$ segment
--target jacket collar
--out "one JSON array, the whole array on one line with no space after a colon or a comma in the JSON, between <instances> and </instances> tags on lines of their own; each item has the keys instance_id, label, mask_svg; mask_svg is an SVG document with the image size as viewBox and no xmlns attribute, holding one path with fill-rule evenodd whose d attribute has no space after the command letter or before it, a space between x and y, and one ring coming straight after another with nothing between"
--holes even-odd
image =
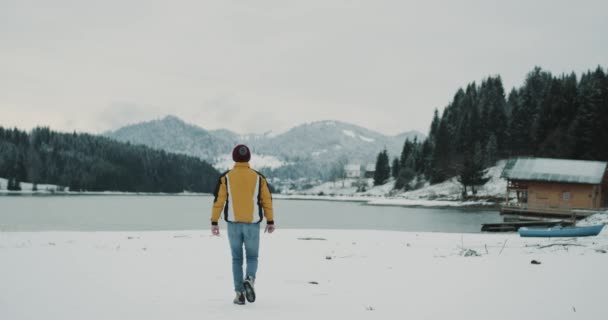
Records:
<instances>
[{"instance_id":1,"label":"jacket collar","mask_svg":"<svg viewBox=\"0 0 608 320\"><path fill-rule=\"evenodd\" d=\"M235 162L234 168L250 168L250 166L248 162Z\"/></svg>"}]
</instances>

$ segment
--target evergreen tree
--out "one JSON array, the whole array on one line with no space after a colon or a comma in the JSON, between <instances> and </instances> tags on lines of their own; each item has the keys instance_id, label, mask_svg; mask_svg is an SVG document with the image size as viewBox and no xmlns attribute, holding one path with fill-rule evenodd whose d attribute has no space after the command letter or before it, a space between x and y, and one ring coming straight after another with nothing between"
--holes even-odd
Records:
<instances>
[{"instance_id":1,"label":"evergreen tree","mask_svg":"<svg viewBox=\"0 0 608 320\"><path fill-rule=\"evenodd\" d=\"M431 139L427 139L422 143L421 148L420 156L422 160L422 161L421 165L419 169L419 173L425 175L428 179L430 175L430 170L432 163L433 145Z\"/></svg>"},{"instance_id":2,"label":"evergreen tree","mask_svg":"<svg viewBox=\"0 0 608 320\"><path fill-rule=\"evenodd\" d=\"M440 120L438 111L439 110L435 109L433 118L430 129L428 139L432 140L436 137L439 127Z\"/></svg>"},{"instance_id":3,"label":"evergreen tree","mask_svg":"<svg viewBox=\"0 0 608 320\"><path fill-rule=\"evenodd\" d=\"M409 185L413 179L414 179L416 174L415 171L410 168L406 167L407 168L403 168L399 171L399 175L395 182L394 189L397 190L410 190Z\"/></svg>"},{"instance_id":4,"label":"evergreen tree","mask_svg":"<svg viewBox=\"0 0 608 320\"><path fill-rule=\"evenodd\" d=\"M467 197L467 187L470 187L474 196L477 192L476 187L484 184L489 180L485 176L487 172L484 168L484 161L482 151L479 143L477 143L474 148L474 152L466 155L463 167L459 179L458 177L459 182L463 185L463 196Z\"/></svg>"},{"instance_id":5,"label":"evergreen tree","mask_svg":"<svg viewBox=\"0 0 608 320\"><path fill-rule=\"evenodd\" d=\"M460 173L467 187L477 184L466 179L479 180L467 176L467 170L471 176L479 169L472 170L479 164L473 158L477 143L481 146L482 165L489 166L497 159L515 156L535 156L600 160L608 161L608 132L605 128L608 117L608 76L601 66L583 74L578 82L575 73L556 77L537 67L527 74L523 85L511 90L506 101L501 77L488 77L478 87L473 81L463 89L458 89L451 102L446 106L441 115L435 111L429 134L425 141L405 154L417 152L415 170L417 174L423 173L433 184ZM407 155L400 158L403 169Z\"/></svg>"},{"instance_id":6,"label":"evergreen tree","mask_svg":"<svg viewBox=\"0 0 608 320\"><path fill-rule=\"evenodd\" d=\"M30 181L37 187L37 183L55 184L61 186L67 186L72 190L102 191L107 190L137 192L212 192L220 174L207 163L195 158L182 155L170 154L141 146L134 146L127 143L120 143L107 138L84 134L68 134L54 132L47 128L35 128L30 134L14 129L9 130L0 127L0 176L9 178L8 188L15 190L20 188L20 181Z\"/></svg>"},{"instance_id":7,"label":"evergreen tree","mask_svg":"<svg viewBox=\"0 0 608 320\"><path fill-rule=\"evenodd\" d=\"M484 160L485 158L484 164L483 162L484 167L489 167L495 165L497 160L498 160L498 145L496 137L493 133L491 135L485 147L485 152L484 150L485 155Z\"/></svg>"},{"instance_id":8,"label":"evergreen tree","mask_svg":"<svg viewBox=\"0 0 608 320\"><path fill-rule=\"evenodd\" d=\"M531 119L528 113L522 104L519 92L514 90L510 93L508 103L512 111L509 129L510 145L511 154L518 155L531 155L532 149L529 134L531 123Z\"/></svg>"},{"instance_id":9,"label":"evergreen tree","mask_svg":"<svg viewBox=\"0 0 608 320\"><path fill-rule=\"evenodd\" d=\"M593 72L588 72L582 76L579 86L579 99L580 108L571 127L570 134L574 140L573 157L578 159L601 160L608 160L608 152L605 146L608 136L605 127L608 120L608 81L602 69L599 67Z\"/></svg>"},{"instance_id":10,"label":"evergreen tree","mask_svg":"<svg viewBox=\"0 0 608 320\"><path fill-rule=\"evenodd\" d=\"M489 118L486 121L488 129L484 137L489 139L493 134L496 140L497 156L498 157L506 156L504 150L506 146L506 142L508 138L508 126L509 124L506 107L507 103L505 99L505 95L504 90L500 76L491 79L492 86L491 87L491 96L488 107Z\"/></svg>"},{"instance_id":11,"label":"evergreen tree","mask_svg":"<svg viewBox=\"0 0 608 320\"><path fill-rule=\"evenodd\" d=\"M485 177L487 173L486 167L484 164L485 160L480 144L476 144L474 149L473 162L474 167L473 167L471 179L472 191L475 196L477 192L476 187L484 185L489 179Z\"/></svg>"},{"instance_id":12,"label":"evergreen tree","mask_svg":"<svg viewBox=\"0 0 608 320\"><path fill-rule=\"evenodd\" d=\"M400 163L399 158L395 157L393 160L391 169L392 171L392 177L396 179L398 178L400 169Z\"/></svg>"},{"instance_id":13,"label":"evergreen tree","mask_svg":"<svg viewBox=\"0 0 608 320\"><path fill-rule=\"evenodd\" d=\"M472 185L472 180L473 162L471 154L467 154L464 159L462 170L459 177L458 178L459 183L463 186L462 197L465 198L468 196L468 187Z\"/></svg>"},{"instance_id":14,"label":"evergreen tree","mask_svg":"<svg viewBox=\"0 0 608 320\"><path fill-rule=\"evenodd\" d=\"M8 179L8 181L7 190L12 191L21 191L21 185L18 179L14 177L12 177Z\"/></svg>"},{"instance_id":15,"label":"evergreen tree","mask_svg":"<svg viewBox=\"0 0 608 320\"><path fill-rule=\"evenodd\" d=\"M526 137L528 141L527 146L527 152L534 156L538 150L536 147L541 139L541 137L537 136L539 126L541 125L542 111L542 105L548 94L551 83L552 77L550 73L543 71L540 67L536 67L533 71L529 73L521 90L522 106L528 120L528 124L526 132Z\"/></svg>"},{"instance_id":16,"label":"evergreen tree","mask_svg":"<svg viewBox=\"0 0 608 320\"><path fill-rule=\"evenodd\" d=\"M407 138L404 144L400 158L400 168L401 168L405 167L405 163L407 159L414 150L415 146L413 142L408 139Z\"/></svg>"},{"instance_id":17,"label":"evergreen tree","mask_svg":"<svg viewBox=\"0 0 608 320\"><path fill-rule=\"evenodd\" d=\"M391 172L389 161L388 153L386 149L378 154L374 175L374 185L381 185L385 183L390 178Z\"/></svg>"},{"instance_id":18,"label":"evergreen tree","mask_svg":"<svg viewBox=\"0 0 608 320\"><path fill-rule=\"evenodd\" d=\"M430 177L431 183L436 183L444 181L448 177L448 173L451 164L450 157L450 152L452 147L452 143L447 121L442 121L440 122L435 142L435 148L431 158L431 168ZM444 110L444 117L448 113Z\"/></svg>"},{"instance_id":19,"label":"evergreen tree","mask_svg":"<svg viewBox=\"0 0 608 320\"><path fill-rule=\"evenodd\" d=\"M403 189L408 190L410 189L410 184L420 170L418 166L422 164L422 157L420 156L421 152L419 150L420 146L415 140L411 146L411 152L409 152L407 157L399 169L399 173L396 179L394 189L399 190Z\"/></svg>"},{"instance_id":20,"label":"evergreen tree","mask_svg":"<svg viewBox=\"0 0 608 320\"><path fill-rule=\"evenodd\" d=\"M424 158L422 152L422 143L419 143L415 137L414 142L414 148L411 154L412 160L412 164L409 166L415 170L416 174L422 174L424 166ZM406 160L406 164L407 166L407 162Z\"/></svg>"}]
</instances>

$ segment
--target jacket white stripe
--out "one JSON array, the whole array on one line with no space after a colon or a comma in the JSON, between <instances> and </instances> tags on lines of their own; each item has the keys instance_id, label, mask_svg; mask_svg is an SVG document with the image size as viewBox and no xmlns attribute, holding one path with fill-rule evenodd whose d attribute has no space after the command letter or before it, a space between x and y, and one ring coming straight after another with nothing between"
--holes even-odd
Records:
<instances>
[{"instance_id":1,"label":"jacket white stripe","mask_svg":"<svg viewBox=\"0 0 608 320\"><path fill-rule=\"evenodd\" d=\"M227 199L228 211L227 221L235 221L234 208L233 204L232 193L230 189L230 184L228 175L225 175L226 183L226 190L228 195Z\"/></svg>"},{"instance_id":2,"label":"jacket white stripe","mask_svg":"<svg viewBox=\"0 0 608 320\"><path fill-rule=\"evenodd\" d=\"M260 192L261 177L258 174L257 180L256 187L255 191L253 195L253 202L254 206L253 215L254 215L252 221L261 221L261 218L259 218L260 214L259 194Z\"/></svg>"}]
</instances>

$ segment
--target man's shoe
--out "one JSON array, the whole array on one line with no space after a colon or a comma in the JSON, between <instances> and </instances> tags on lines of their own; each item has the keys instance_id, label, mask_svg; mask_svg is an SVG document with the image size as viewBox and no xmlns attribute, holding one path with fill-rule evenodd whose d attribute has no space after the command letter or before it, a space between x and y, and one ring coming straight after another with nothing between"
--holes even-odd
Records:
<instances>
[{"instance_id":1,"label":"man's shoe","mask_svg":"<svg viewBox=\"0 0 608 320\"><path fill-rule=\"evenodd\" d=\"M256 300L256 296L254 288L254 279L248 277L244 280L243 284L245 289L245 296L248 302L252 303Z\"/></svg>"},{"instance_id":2,"label":"man's shoe","mask_svg":"<svg viewBox=\"0 0 608 320\"><path fill-rule=\"evenodd\" d=\"M235 304L240 305L244 305L245 303L245 296L242 292L238 292L237 291L236 296L233 301L234 303Z\"/></svg>"}]
</instances>

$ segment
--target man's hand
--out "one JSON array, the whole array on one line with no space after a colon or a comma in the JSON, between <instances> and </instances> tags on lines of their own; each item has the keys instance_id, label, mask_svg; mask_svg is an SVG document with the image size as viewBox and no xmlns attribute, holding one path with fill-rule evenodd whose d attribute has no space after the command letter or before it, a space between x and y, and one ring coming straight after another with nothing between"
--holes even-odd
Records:
<instances>
[{"instance_id":1,"label":"man's hand","mask_svg":"<svg viewBox=\"0 0 608 320\"><path fill-rule=\"evenodd\" d=\"M266 232L270 234L274 232L275 228L275 225L273 224L267 224L265 228L265 232L264 230L265 234Z\"/></svg>"},{"instance_id":2,"label":"man's hand","mask_svg":"<svg viewBox=\"0 0 608 320\"><path fill-rule=\"evenodd\" d=\"M220 234L220 230L219 225L212 225L211 227L211 231L213 236L219 236Z\"/></svg>"}]
</instances>

